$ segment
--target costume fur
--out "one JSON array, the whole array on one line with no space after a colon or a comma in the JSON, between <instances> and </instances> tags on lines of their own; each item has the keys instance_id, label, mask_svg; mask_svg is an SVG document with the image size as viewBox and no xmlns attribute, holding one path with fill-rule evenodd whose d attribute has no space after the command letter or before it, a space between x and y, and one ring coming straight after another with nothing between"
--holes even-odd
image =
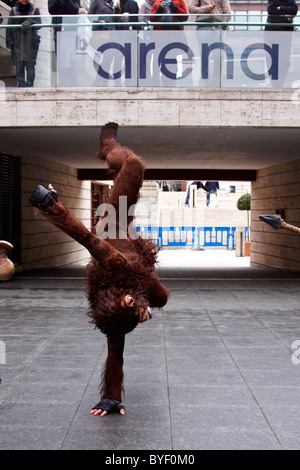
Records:
<instances>
[{"instance_id":1,"label":"costume fur","mask_svg":"<svg viewBox=\"0 0 300 470\"><path fill-rule=\"evenodd\" d=\"M38 205L42 213L51 222L88 249L93 257L87 267L86 287L89 304L88 314L95 326L107 336L108 353L102 376L101 393L101 400L93 409L104 410L108 412L120 410L123 387L123 353L126 334L133 330L139 322L139 308L155 307L160 308L166 304L169 292L159 280L154 271L158 249L151 241L142 239L138 237L131 238L123 233L120 237L119 229L124 229L120 223L119 198L125 195L127 199L127 208L137 202L143 181L145 166L142 160L129 149L120 145L116 140L118 124L110 123L103 127L101 131L99 156L100 160L106 160L109 168L113 175L114 182L109 201L116 211L116 238L101 238L105 231L102 220L91 232L60 202L53 199L52 207ZM121 306L121 300L128 294L132 295L135 301L134 306L125 308ZM134 218L127 214L126 218L127 230Z\"/></svg>"}]
</instances>

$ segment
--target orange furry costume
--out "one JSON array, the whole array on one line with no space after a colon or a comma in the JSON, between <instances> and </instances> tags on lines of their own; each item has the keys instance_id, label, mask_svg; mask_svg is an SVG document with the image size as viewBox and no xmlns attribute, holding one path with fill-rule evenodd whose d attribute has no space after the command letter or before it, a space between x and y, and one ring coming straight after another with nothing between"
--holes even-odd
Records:
<instances>
[{"instance_id":1,"label":"orange furry costume","mask_svg":"<svg viewBox=\"0 0 300 470\"><path fill-rule=\"evenodd\" d=\"M50 192L40 186L35 189L30 200L31 204L39 209L48 220L88 249L92 256L91 260L87 267L87 275L86 284L89 303L89 315L94 323L107 337L108 353L102 376L101 401L92 409L91 413L104 415L114 411L123 413L124 408L121 403L123 387L123 353L126 334L134 329L138 323L150 318L149 307L163 308L167 301L169 292L159 280L154 271L157 254L157 247L149 241L138 237L130 238L116 230L116 238L103 240L85 227L57 198L57 194L50 184ZM114 183L109 202L116 210L116 228L120 228L120 197L126 196L128 208L137 202L142 184L145 166L141 159L129 149L120 145L116 140L117 124L109 123L101 129L99 159L106 160L110 169L114 174ZM134 218L126 214L127 228ZM95 233L101 232L98 226Z\"/></svg>"}]
</instances>

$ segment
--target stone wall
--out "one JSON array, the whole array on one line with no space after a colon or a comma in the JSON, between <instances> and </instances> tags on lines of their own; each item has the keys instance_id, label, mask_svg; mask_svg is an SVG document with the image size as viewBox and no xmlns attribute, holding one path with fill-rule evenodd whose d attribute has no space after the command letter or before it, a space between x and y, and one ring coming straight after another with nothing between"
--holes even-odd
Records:
<instances>
[{"instance_id":1,"label":"stone wall","mask_svg":"<svg viewBox=\"0 0 300 470\"><path fill-rule=\"evenodd\" d=\"M38 183L46 186L51 182L58 192L60 200L82 221L84 225L90 228L90 182L82 182L77 180L77 172L75 168L37 157L27 155L22 157L22 264L16 269L20 270L44 267L63 266L78 264L86 264L89 259L88 251L64 233L52 225L42 217L37 209L32 207L28 202L31 192Z\"/></svg>"},{"instance_id":2,"label":"stone wall","mask_svg":"<svg viewBox=\"0 0 300 470\"><path fill-rule=\"evenodd\" d=\"M24 117L26 117L26 127L58 127L66 125L71 126L98 126L110 121L118 122L120 126L140 126L221 127L233 126L242 127L283 127L290 128L300 125L300 95L293 89L243 89L181 88L160 88L98 87L96 91L92 88L37 88L28 90L6 89L6 94L1 104L0 127L16 127L25 125Z\"/></svg>"},{"instance_id":3,"label":"stone wall","mask_svg":"<svg viewBox=\"0 0 300 470\"><path fill-rule=\"evenodd\" d=\"M296 270L300 270L300 240L299 235L293 233L282 229L276 230L259 220L259 215L263 214L275 215L276 210L284 210L284 218L287 223L300 227L300 160L272 166L257 171L257 180L252 183L251 220L251 252L250 261L252 266L264 266Z\"/></svg>"}]
</instances>

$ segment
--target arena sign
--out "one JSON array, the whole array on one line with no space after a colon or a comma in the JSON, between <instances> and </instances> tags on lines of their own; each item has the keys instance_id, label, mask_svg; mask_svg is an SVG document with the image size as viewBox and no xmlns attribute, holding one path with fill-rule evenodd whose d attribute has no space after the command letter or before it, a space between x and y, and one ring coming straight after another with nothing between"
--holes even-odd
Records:
<instances>
[{"instance_id":1,"label":"arena sign","mask_svg":"<svg viewBox=\"0 0 300 470\"><path fill-rule=\"evenodd\" d=\"M299 75L300 67L298 60L300 49L300 33L249 31L162 31L93 31L86 27L78 27L77 31L69 31L59 32L57 36L57 64L58 86L78 86L82 87L105 86L111 87L118 86L135 86L200 87L291 87Z\"/></svg>"}]
</instances>

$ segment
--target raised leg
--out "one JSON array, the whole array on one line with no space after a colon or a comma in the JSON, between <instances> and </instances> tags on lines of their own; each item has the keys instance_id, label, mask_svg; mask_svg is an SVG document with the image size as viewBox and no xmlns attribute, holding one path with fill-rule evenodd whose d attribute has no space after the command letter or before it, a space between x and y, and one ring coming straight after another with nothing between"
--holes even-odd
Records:
<instances>
[{"instance_id":1,"label":"raised leg","mask_svg":"<svg viewBox=\"0 0 300 470\"><path fill-rule=\"evenodd\" d=\"M120 196L125 196L127 199L127 208L136 203L139 197L139 192L142 186L144 177L145 165L141 158L128 148L120 145L116 140L118 127L116 123L109 123L102 127L100 137L100 141L99 158L107 161L109 169L115 172L115 179L109 202L115 207L118 213ZM128 224L132 221L132 217L128 217Z\"/></svg>"}]
</instances>

